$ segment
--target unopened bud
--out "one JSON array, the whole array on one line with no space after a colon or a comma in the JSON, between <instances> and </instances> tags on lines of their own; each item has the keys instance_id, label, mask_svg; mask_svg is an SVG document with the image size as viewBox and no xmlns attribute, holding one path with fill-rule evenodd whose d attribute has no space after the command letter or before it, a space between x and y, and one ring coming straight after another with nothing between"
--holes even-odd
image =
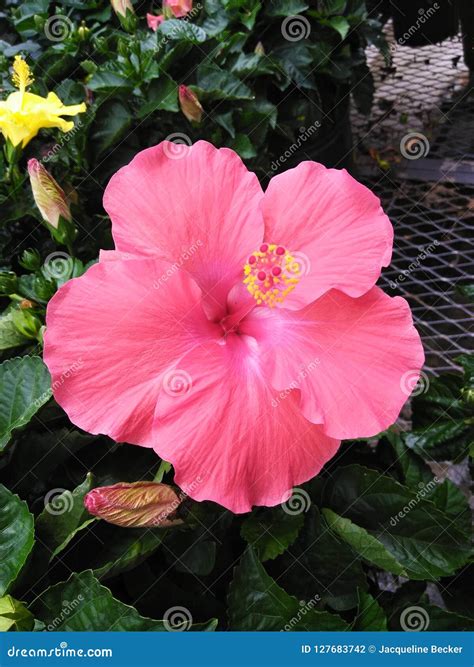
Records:
<instances>
[{"instance_id":1,"label":"unopened bud","mask_svg":"<svg viewBox=\"0 0 474 667\"><path fill-rule=\"evenodd\" d=\"M60 217L71 222L71 215L69 205L64 192L57 182L38 160L34 158L28 161L28 171L34 199L37 206L43 218L48 224L57 229Z\"/></svg>"},{"instance_id":2,"label":"unopened bud","mask_svg":"<svg viewBox=\"0 0 474 667\"><path fill-rule=\"evenodd\" d=\"M179 101L181 110L185 117L189 120L197 123L201 122L203 111L203 109L197 97L190 88L184 85L179 85Z\"/></svg>"},{"instance_id":3,"label":"unopened bud","mask_svg":"<svg viewBox=\"0 0 474 667\"><path fill-rule=\"evenodd\" d=\"M167 527L181 524L182 520L177 515L177 511L184 499L183 495L170 486L162 483L141 481L130 483L121 482L111 486L99 487L92 490L85 496L84 501L85 506L89 513L115 525L126 527Z\"/></svg>"},{"instance_id":4,"label":"unopened bud","mask_svg":"<svg viewBox=\"0 0 474 667\"><path fill-rule=\"evenodd\" d=\"M111 4L116 14L120 17L126 17L128 12L134 14L133 6L129 0L111 0Z\"/></svg>"},{"instance_id":5,"label":"unopened bud","mask_svg":"<svg viewBox=\"0 0 474 667\"><path fill-rule=\"evenodd\" d=\"M187 15L192 9L192 0L163 0L163 13L166 18L181 18Z\"/></svg>"}]
</instances>

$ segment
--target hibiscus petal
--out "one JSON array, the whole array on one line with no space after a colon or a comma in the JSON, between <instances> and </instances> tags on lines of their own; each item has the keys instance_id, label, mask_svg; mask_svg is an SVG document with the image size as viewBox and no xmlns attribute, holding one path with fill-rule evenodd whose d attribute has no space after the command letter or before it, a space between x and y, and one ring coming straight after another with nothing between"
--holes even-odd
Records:
<instances>
[{"instance_id":1,"label":"hibiscus petal","mask_svg":"<svg viewBox=\"0 0 474 667\"><path fill-rule=\"evenodd\" d=\"M394 423L415 384L424 361L424 354L419 335L414 327L409 307L406 301L400 297L390 297L375 286L364 296L354 299L334 289L300 311L283 309L271 311L265 308L255 309L240 326L241 331L256 338L267 363L272 367L272 381L277 388L298 387L301 391L301 407L304 415L314 423L323 424L325 433L335 438L343 439L373 436Z\"/></svg>"},{"instance_id":2,"label":"hibiscus petal","mask_svg":"<svg viewBox=\"0 0 474 667\"><path fill-rule=\"evenodd\" d=\"M159 260L141 258L140 260L108 261L94 265L83 276L67 282L50 301L47 311L47 327L45 338L44 359L51 373L54 397L67 413L74 424L89 432L105 434L117 440L151 447L153 443L151 427L162 374L183 354L202 341L214 337L215 326L206 319L201 306L201 292L190 276Z\"/></svg>"},{"instance_id":3,"label":"hibiscus petal","mask_svg":"<svg viewBox=\"0 0 474 667\"><path fill-rule=\"evenodd\" d=\"M157 404L155 428L156 452L166 460L172 462L176 470L175 481L188 495L197 500L212 500L237 513L248 512L253 505L276 505L288 499L292 487L313 477L338 449L339 441L325 436L320 427L305 420L299 408L299 392L288 392L282 397L272 391L258 358L255 340L230 334L223 345L211 343L196 348L181 359L175 370L176 376L185 376L189 381L182 391L162 390Z\"/></svg>"},{"instance_id":4,"label":"hibiscus petal","mask_svg":"<svg viewBox=\"0 0 474 667\"><path fill-rule=\"evenodd\" d=\"M302 261L304 277L285 301L284 307L295 308L300 307L316 299L329 289L336 288L354 297L364 294L377 282L382 266L389 266L393 241L393 230L392 225L380 206L380 200L369 190L350 176L346 170L327 169L323 165L313 162L302 162L299 166L272 178L261 203L265 222L265 240L283 246L296 253L296 258Z\"/></svg>"},{"instance_id":5,"label":"hibiscus petal","mask_svg":"<svg viewBox=\"0 0 474 667\"><path fill-rule=\"evenodd\" d=\"M165 141L157 146L144 150L113 176L105 191L104 205L112 220L112 230L117 250L131 254L158 255L165 257L191 273L205 293L210 293L221 311L230 287L242 277L243 266L249 254L260 244L263 237L263 219L258 206L263 194L256 175L248 171L238 155L229 149L217 149L203 140L191 146Z\"/></svg>"}]
</instances>

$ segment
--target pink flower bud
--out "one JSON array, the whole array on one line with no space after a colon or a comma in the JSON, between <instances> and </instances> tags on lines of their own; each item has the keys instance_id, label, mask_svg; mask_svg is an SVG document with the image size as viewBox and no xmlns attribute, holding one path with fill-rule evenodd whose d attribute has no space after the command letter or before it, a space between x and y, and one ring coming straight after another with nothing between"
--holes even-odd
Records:
<instances>
[{"instance_id":1,"label":"pink flower bud","mask_svg":"<svg viewBox=\"0 0 474 667\"><path fill-rule=\"evenodd\" d=\"M34 199L37 206L44 220L50 224L53 228L57 229L60 216L66 220L71 221L71 215L69 205L65 193L55 180L37 159L32 158L28 162L28 171Z\"/></svg>"},{"instance_id":2,"label":"pink flower bud","mask_svg":"<svg viewBox=\"0 0 474 667\"><path fill-rule=\"evenodd\" d=\"M167 19L170 12L174 17L179 18L186 16L192 9L192 0L163 0L163 11Z\"/></svg>"},{"instance_id":3,"label":"pink flower bud","mask_svg":"<svg viewBox=\"0 0 474 667\"><path fill-rule=\"evenodd\" d=\"M127 11L134 14L133 6L129 0L111 0L111 4L115 12L119 16L126 17Z\"/></svg>"},{"instance_id":4,"label":"pink flower bud","mask_svg":"<svg viewBox=\"0 0 474 667\"><path fill-rule=\"evenodd\" d=\"M89 513L115 525L126 527L167 527L184 523L175 515L185 496L168 485L160 483L144 481L129 483L122 482L111 486L94 488L84 497L84 504Z\"/></svg>"},{"instance_id":5,"label":"pink flower bud","mask_svg":"<svg viewBox=\"0 0 474 667\"><path fill-rule=\"evenodd\" d=\"M202 120L203 109L197 97L189 88L184 85L179 85L179 101L182 112L189 121L193 121L198 123Z\"/></svg>"},{"instance_id":6,"label":"pink flower bud","mask_svg":"<svg viewBox=\"0 0 474 667\"><path fill-rule=\"evenodd\" d=\"M152 29L155 33L159 26L164 20L164 15L155 15L148 13L146 14L147 24L150 29Z\"/></svg>"}]
</instances>

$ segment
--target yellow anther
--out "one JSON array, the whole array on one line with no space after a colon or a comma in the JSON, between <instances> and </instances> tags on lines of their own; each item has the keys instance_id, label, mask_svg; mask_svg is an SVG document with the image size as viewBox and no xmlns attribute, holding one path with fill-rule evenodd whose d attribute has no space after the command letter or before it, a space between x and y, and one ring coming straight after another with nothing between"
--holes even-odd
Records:
<instances>
[{"instance_id":1,"label":"yellow anther","mask_svg":"<svg viewBox=\"0 0 474 667\"><path fill-rule=\"evenodd\" d=\"M249 292L256 300L258 305L264 304L272 307L283 302L285 298L297 285L302 275L302 268L296 259L283 247L276 244L269 244L265 243L249 257L248 261L244 266L244 282Z\"/></svg>"}]
</instances>

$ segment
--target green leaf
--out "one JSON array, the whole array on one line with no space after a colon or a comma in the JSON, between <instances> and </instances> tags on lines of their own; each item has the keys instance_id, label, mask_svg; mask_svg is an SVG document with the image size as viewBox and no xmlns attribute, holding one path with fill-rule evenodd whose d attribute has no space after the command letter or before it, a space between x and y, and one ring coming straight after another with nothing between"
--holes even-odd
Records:
<instances>
[{"instance_id":1,"label":"green leaf","mask_svg":"<svg viewBox=\"0 0 474 667\"><path fill-rule=\"evenodd\" d=\"M427 629L434 631L464 631L469 632L474 630L474 619L448 611L434 605L423 605L430 619L430 623Z\"/></svg>"},{"instance_id":2,"label":"green leaf","mask_svg":"<svg viewBox=\"0 0 474 667\"><path fill-rule=\"evenodd\" d=\"M388 431L379 446L383 446L387 442L393 449L396 459L397 464L401 469L403 482L411 489L418 491L421 485L427 485L433 478L433 474L428 466L420 456L406 446L404 441L405 433L400 434Z\"/></svg>"},{"instance_id":3,"label":"green leaf","mask_svg":"<svg viewBox=\"0 0 474 667\"><path fill-rule=\"evenodd\" d=\"M451 480L447 479L442 483L438 484L430 496L430 500L452 521L467 534L470 534L471 518L471 514L468 500L462 491L461 491Z\"/></svg>"},{"instance_id":4,"label":"green leaf","mask_svg":"<svg viewBox=\"0 0 474 667\"><path fill-rule=\"evenodd\" d=\"M51 397L50 378L48 370L40 357L25 356L4 361L0 366L0 452L10 440L13 430L26 425L36 413Z\"/></svg>"},{"instance_id":5,"label":"green leaf","mask_svg":"<svg viewBox=\"0 0 474 667\"><path fill-rule=\"evenodd\" d=\"M269 576L251 548L248 548L242 557L240 562L235 571L228 598L230 626L232 630L247 631L279 631L283 630L306 631L348 630L348 626L339 616L323 611L316 611L317 600L313 598L303 606L298 600L287 593Z\"/></svg>"},{"instance_id":6,"label":"green leaf","mask_svg":"<svg viewBox=\"0 0 474 667\"><path fill-rule=\"evenodd\" d=\"M168 40L189 42L193 44L199 44L207 40L206 32L200 27L188 21L181 21L177 19L169 19L162 22L158 31L158 40L163 34Z\"/></svg>"},{"instance_id":7,"label":"green leaf","mask_svg":"<svg viewBox=\"0 0 474 667\"><path fill-rule=\"evenodd\" d=\"M34 617L22 603L16 600L9 595L0 598L0 632L15 631L31 631L34 626Z\"/></svg>"},{"instance_id":8,"label":"green leaf","mask_svg":"<svg viewBox=\"0 0 474 667\"><path fill-rule=\"evenodd\" d=\"M155 80L150 84L146 98L147 102L141 107L137 115L138 118L143 118L159 110L174 112L179 111L178 100L178 88L176 83L171 79L166 77Z\"/></svg>"},{"instance_id":9,"label":"green leaf","mask_svg":"<svg viewBox=\"0 0 474 667\"><path fill-rule=\"evenodd\" d=\"M124 92L133 88L133 83L123 75L114 72L101 69L96 72L88 83L87 85L89 89L95 92L107 93Z\"/></svg>"},{"instance_id":10,"label":"green leaf","mask_svg":"<svg viewBox=\"0 0 474 667\"><path fill-rule=\"evenodd\" d=\"M17 577L26 561L34 542L34 519L28 508L27 504L16 495L12 494L7 488L0 484L0 595L4 595L11 584Z\"/></svg>"},{"instance_id":11,"label":"green leaf","mask_svg":"<svg viewBox=\"0 0 474 667\"><path fill-rule=\"evenodd\" d=\"M121 140L127 131L131 124L131 115L129 110L121 101L113 100L103 105L96 117L93 133L90 140L95 154L98 157L107 151Z\"/></svg>"},{"instance_id":12,"label":"green leaf","mask_svg":"<svg viewBox=\"0 0 474 667\"><path fill-rule=\"evenodd\" d=\"M250 140L247 135L241 134L237 134L234 139L230 142L229 146L235 151L244 159L249 159L255 157L257 154Z\"/></svg>"},{"instance_id":13,"label":"green leaf","mask_svg":"<svg viewBox=\"0 0 474 667\"><path fill-rule=\"evenodd\" d=\"M225 99L229 100L246 99L253 99L254 95L248 86L242 82L239 78L214 64L206 63L202 63L197 70L197 85L204 95L212 99ZM199 97L201 100L201 93Z\"/></svg>"},{"instance_id":14,"label":"green leaf","mask_svg":"<svg viewBox=\"0 0 474 667\"><path fill-rule=\"evenodd\" d=\"M405 442L408 447L425 459L440 461L447 460L459 461L467 455L474 440L472 424L472 414L468 403L465 399L465 391L470 382L469 364L465 371L465 376L449 373L429 379L424 393L414 397L412 402L414 430L405 436ZM466 356L468 364L470 358Z\"/></svg>"},{"instance_id":15,"label":"green leaf","mask_svg":"<svg viewBox=\"0 0 474 667\"><path fill-rule=\"evenodd\" d=\"M101 585L90 570L78 574L74 572L67 581L55 585L46 590L33 601L32 608L35 616L45 624L47 631L166 631L166 626L163 621L141 616L135 608L123 603L114 597L109 589ZM217 620L211 620L203 624L192 624L189 630L214 630L217 624Z\"/></svg>"},{"instance_id":16,"label":"green leaf","mask_svg":"<svg viewBox=\"0 0 474 667\"><path fill-rule=\"evenodd\" d=\"M398 562L379 540L372 536L369 532L353 523L348 519L340 516L326 508L321 511L332 531L351 546L361 557L369 563L394 574L403 576L407 576L403 566Z\"/></svg>"},{"instance_id":17,"label":"green leaf","mask_svg":"<svg viewBox=\"0 0 474 667\"><path fill-rule=\"evenodd\" d=\"M103 544L102 548L95 553L91 559L87 561L96 577L102 580L132 569L148 558L161 544L167 531L160 529L152 529L121 528L104 523L95 533Z\"/></svg>"},{"instance_id":18,"label":"green leaf","mask_svg":"<svg viewBox=\"0 0 474 667\"><path fill-rule=\"evenodd\" d=\"M358 631L387 631L387 619L385 613L378 603L369 593L362 591L358 591L359 602L358 609L358 613L354 621L353 630Z\"/></svg>"},{"instance_id":19,"label":"green leaf","mask_svg":"<svg viewBox=\"0 0 474 667\"><path fill-rule=\"evenodd\" d=\"M454 572L467 562L471 553L468 538L452 519L437 508L434 503L427 500L425 489L415 493L394 480L375 471L358 465L351 465L337 470L328 481L324 493L327 503L334 511L362 527L380 542L404 568L411 579L432 581Z\"/></svg>"},{"instance_id":20,"label":"green leaf","mask_svg":"<svg viewBox=\"0 0 474 667\"><path fill-rule=\"evenodd\" d=\"M346 18L342 16L334 16L324 22L327 24L327 25L339 33L341 39L345 39L350 28L350 25Z\"/></svg>"},{"instance_id":21,"label":"green leaf","mask_svg":"<svg viewBox=\"0 0 474 667\"><path fill-rule=\"evenodd\" d=\"M268 509L256 509L241 525L241 536L254 548L262 562L276 557L284 552L296 539L304 523L304 513L290 515L280 507Z\"/></svg>"},{"instance_id":22,"label":"green leaf","mask_svg":"<svg viewBox=\"0 0 474 667\"><path fill-rule=\"evenodd\" d=\"M11 312L5 312L0 315L0 350L4 350L23 345L29 342L29 339L22 335L17 329L14 324Z\"/></svg>"},{"instance_id":23,"label":"green leaf","mask_svg":"<svg viewBox=\"0 0 474 667\"><path fill-rule=\"evenodd\" d=\"M277 17L294 16L306 10L309 6L307 3L300 0L273 0L270 5L266 10L267 15Z\"/></svg>"},{"instance_id":24,"label":"green leaf","mask_svg":"<svg viewBox=\"0 0 474 667\"><path fill-rule=\"evenodd\" d=\"M357 605L357 586L364 591L367 587L366 577L362 567L362 561L351 547L331 531L327 522L321 515L317 507L312 505L306 515L305 524L296 541L281 558L284 573L280 580L283 587L300 598L305 599L307 595L318 593L324 602L337 611L351 609Z\"/></svg>"},{"instance_id":25,"label":"green leaf","mask_svg":"<svg viewBox=\"0 0 474 667\"><path fill-rule=\"evenodd\" d=\"M407 446L424 458L440 461L449 460L458 461L468 454L469 449L473 442L473 438L471 432L472 426L461 421L447 421L434 423L424 429L416 430L406 434L405 439Z\"/></svg>"},{"instance_id":26,"label":"green leaf","mask_svg":"<svg viewBox=\"0 0 474 667\"><path fill-rule=\"evenodd\" d=\"M216 557L216 542L209 540L201 540L191 544L188 548L175 559L173 555L167 553L167 555L172 561L176 571L187 574L192 573L198 576L206 576L210 574L214 568ZM166 546L169 546L167 542Z\"/></svg>"},{"instance_id":27,"label":"green leaf","mask_svg":"<svg viewBox=\"0 0 474 667\"><path fill-rule=\"evenodd\" d=\"M49 560L51 560L63 550L69 543L78 531L84 528L96 519L90 516L83 504L84 498L94 485L92 475L88 473L84 482L72 491L64 490L62 494L55 494L36 520L36 529L39 540L49 551Z\"/></svg>"}]
</instances>

